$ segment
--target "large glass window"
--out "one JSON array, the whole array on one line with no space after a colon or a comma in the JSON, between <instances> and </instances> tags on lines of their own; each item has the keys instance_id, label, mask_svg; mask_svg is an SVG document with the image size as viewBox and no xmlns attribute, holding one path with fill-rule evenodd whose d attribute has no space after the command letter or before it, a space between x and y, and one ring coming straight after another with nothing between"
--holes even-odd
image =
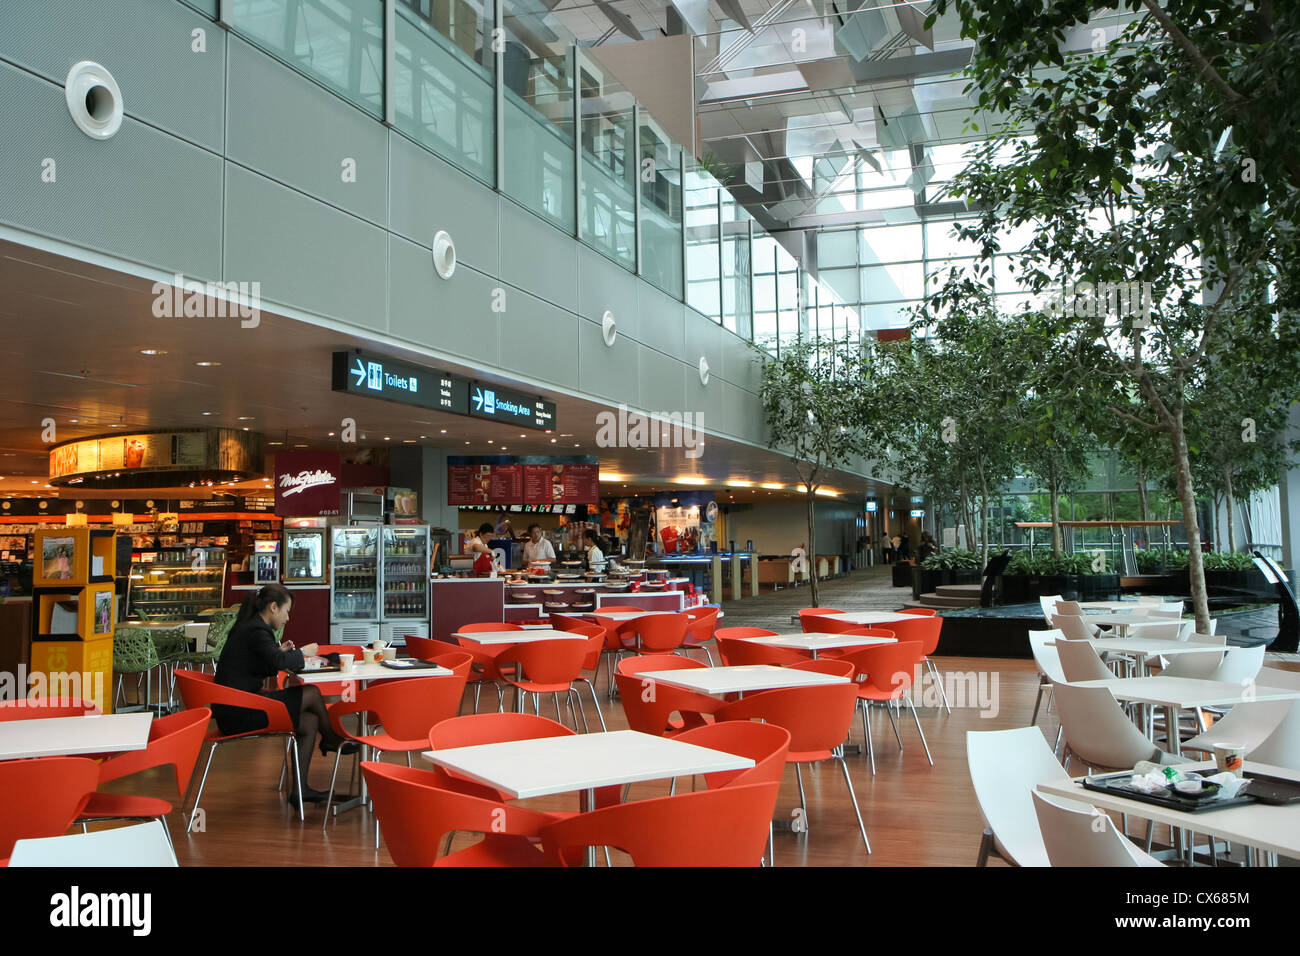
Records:
<instances>
[{"instance_id":1,"label":"large glass window","mask_svg":"<svg viewBox=\"0 0 1300 956\"><path fill-rule=\"evenodd\" d=\"M687 304L717 322L721 321L719 198L721 188L710 173L697 169L687 171L685 220L686 248Z\"/></svg>"},{"instance_id":2,"label":"large glass window","mask_svg":"<svg viewBox=\"0 0 1300 956\"><path fill-rule=\"evenodd\" d=\"M682 151L643 110L641 117L639 164L635 174L640 178L641 206L641 275L664 291L679 298L683 297L683 200L680 163Z\"/></svg>"},{"instance_id":3,"label":"large glass window","mask_svg":"<svg viewBox=\"0 0 1300 956\"><path fill-rule=\"evenodd\" d=\"M635 269L635 218L636 132L633 127L634 99L614 78L582 57L579 70L579 86L581 97L582 157L580 238L629 269Z\"/></svg>"}]
</instances>

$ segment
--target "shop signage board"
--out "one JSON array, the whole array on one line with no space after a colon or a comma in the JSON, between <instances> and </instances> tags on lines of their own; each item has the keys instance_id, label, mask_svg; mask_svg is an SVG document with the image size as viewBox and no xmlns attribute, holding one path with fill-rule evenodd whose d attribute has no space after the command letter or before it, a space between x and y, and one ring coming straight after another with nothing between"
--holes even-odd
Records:
<instances>
[{"instance_id":1,"label":"shop signage board","mask_svg":"<svg viewBox=\"0 0 1300 956\"><path fill-rule=\"evenodd\" d=\"M448 505L465 507L480 506L523 506L524 511L544 510L563 514L569 506L595 504L599 497L599 463L595 456L533 457L470 457L454 456L448 459Z\"/></svg>"},{"instance_id":2,"label":"shop signage board","mask_svg":"<svg viewBox=\"0 0 1300 956\"><path fill-rule=\"evenodd\" d=\"M342 489L341 480L341 458L337 452L306 451L279 452L275 456L275 513L282 516L314 517L339 515Z\"/></svg>"},{"instance_id":3,"label":"shop signage board","mask_svg":"<svg viewBox=\"0 0 1300 956\"><path fill-rule=\"evenodd\" d=\"M506 423L511 425L546 430L556 429L556 405L536 395L512 388L480 382L384 356L355 350L332 353L332 390Z\"/></svg>"}]
</instances>

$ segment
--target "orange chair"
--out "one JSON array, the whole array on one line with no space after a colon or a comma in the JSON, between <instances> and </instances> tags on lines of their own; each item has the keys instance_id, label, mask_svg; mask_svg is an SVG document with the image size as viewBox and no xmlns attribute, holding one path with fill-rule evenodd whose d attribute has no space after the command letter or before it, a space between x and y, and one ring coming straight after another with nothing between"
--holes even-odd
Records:
<instances>
[{"instance_id":1,"label":"orange chair","mask_svg":"<svg viewBox=\"0 0 1300 956\"><path fill-rule=\"evenodd\" d=\"M451 651L458 650L458 646L447 642L421 637L417 635L406 635L405 640L408 653L414 658L427 661L438 655Z\"/></svg>"},{"instance_id":2,"label":"orange chair","mask_svg":"<svg viewBox=\"0 0 1300 956\"><path fill-rule=\"evenodd\" d=\"M834 633L840 636L856 636L894 639L895 635L892 630L859 626L836 632L821 632L825 633ZM843 647L841 648L827 648L819 652L822 658L839 658L857 648L851 647ZM861 646L871 646L869 643Z\"/></svg>"},{"instance_id":3,"label":"orange chair","mask_svg":"<svg viewBox=\"0 0 1300 956\"><path fill-rule=\"evenodd\" d=\"M202 794L215 752L220 745L238 740L260 739L270 737L285 737L285 749L291 756L294 769L294 779L300 782L297 790L300 821L304 819L301 779L296 746L296 731L285 705L280 701L216 684L213 675L195 671L176 669L174 673L186 709L211 708L215 703L260 711L266 715L268 724L259 730L224 736L216 726L208 731L205 738L211 744L190 817L189 829L199 808Z\"/></svg>"},{"instance_id":4,"label":"orange chair","mask_svg":"<svg viewBox=\"0 0 1300 956\"><path fill-rule=\"evenodd\" d=\"M889 625L889 629L894 632L899 641L918 641L921 645L921 658L938 690L945 709L951 715L951 710L939 672L930 657L937 650L944 618L934 615L921 616L916 620L895 622Z\"/></svg>"},{"instance_id":5,"label":"orange chair","mask_svg":"<svg viewBox=\"0 0 1300 956\"><path fill-rule=\"evenodd\" d=\"M914 680L913 673L921 658L921 643L912 641L902 641L892 644L883 644L861 649L845 655L840 661L854 664L856 681L854 685L862 708L863 729L867 739L873 776L875 772L874 753L867 712L872 702L891 702L902 699L911 710L929 762L934 766L926 740L909 693ZM901 751L902 745L891 707L886 709Z\"/></svg>"},{"instance_id":6,"label":"orange chair","mask_svg":"<svg viewBox=\"0 0 1300 956\"><path fill-rule=\"evenodd\" d=\"M580 677L588 658L592 653L599 657L599 650L603 645L603 635L593 638L552 640L513 645L499 657L499 662L515 664L514 677L508 677L506 681L516 689L516 710L522 713L527 694L531 694L535 713L540 716L540 694L552 694L557 721L561 720L559 694L564 693L570 708L570 715L576 730L578 717L572 709L572 697L578 697L578 705L586 730L586 718L581 699L573 685Z\"/></svg>"},{"instance_id":7,"label":"orange chair","mask_svg":"<svg viewBox=\"0 0 1300 956\"><path fill-rule=\"evenodd\" d=\"M208 708L196 708L153 720L149 728L149 739L145 750L121 753L99 765L99 785L150 769L170 765L175 773L176 792L183 797L187 792L212 714ZM170 843L171 839L165 818L174 809L169 801L159 798L101 792L93 793L80 815L80 823L109 820L140 820L161 819Z\"/></svg>"},{"instance_id":8,"label":"orange chair","mask_svg":"<svg viewBox=\"0 0 1300 956\"><path fill-rule=\"evenodd\" d=\"M685 640L690 619L686 613L647 615L628 622L629 626L626 633L624 647L641 655L662 655L675 654ZM626 636L630 636L633 640L630 646L626 643Z\"/></svg>"},{"instance_id":9,"label":"orange chair","mask_svg":"<svg viewBox=\"0 0 1300 956\"><path fill-rule=\"evenodd\" d=\"M937 615L937 610L930 608L904 608L899 610L895 613L907 614L926 617L933 617Z\"/></svg>"},{"instance_id":10,"label":"orange chair","mask_svg":"<svg viewBox=\"0 0 1300 956\"><path fill-rule=\"evenodd\" d=\"M630 729L657 736L672 737L686 729L706 724L705 714L711 713L723 703L712 697L640 677L640 672L700 668L706 665L691 658L672 656L650 655L621 661L618 667L616 677L625 713ZM673 719L673 713L680 714L680 719Z\"/></svg>"},{"instance_id":11,"label":"orange chair","mask_svg":"<svg viewBox=\"0 0 1300 956\"><path fill-rule=\"evenodd\" d=\"M636 866L674 867L685 866L754 866L760 863L769 833L779 783L758 783L638 801L582 814L541 827L541 838L548 863L568 866L574 851L594 846L616 847L628 853Z\"/></svg>"},{"instance_id":12,"label":"orange chair","mask_svg":"<svg viewBox=\"0 0 1300 956\"><path fill-rule=\"evenodd\" d=\"M825 615L843 613L838 609L823 607L802 609L797 612L802 629L805 633L812 632L827 632L827 628L814 625L820 623L831 623L829 622L814 622L814 618Z\"/></svg>"},{"instance_id":13,"label":"orange chair","mask_svg":"<svg viewBox=\"0 0 1300 956\"><path fill-rule=\"evenodd\" d=\"M754 643L742 638L733 639L719 636L716 641L722 661L725 666L767 665L784 666L791 665L810 660L809 653L799 649L780 647Z\"/></svg>"},{"instance_id":14,"label":"orange chair","mask_svg":"<svg viewBox=\"0 0 1300 956\"><path fill-rule=\"evenodd\" d=\"M713 639L720 606L709 605L686 612L690 619L685 638L682 643L682 648L688 650L703 649L711 667L714 663L711 653L706 644Z\"/></svg>"},{"instance_id":15,"label":"orange chair","mask_svg":"<svg viewBox=\"0 0 1300 956\"><path fill-rule=\"evenodd\" d=\"M99 763L87 757L56 756L0 761L0 866L6 865L14 843L19 840L63 835L73 824L94 792L98 779Z\"/></svg>"},{"instance_id":16,"label":"orange chair","mask_svg":"<svg viewBox=\"0 0 1300 956\"><path fill-rule=\"evenodd\" d=\"M827 674L852 679L855 674L855 667L851 662L840 659L829 659L808 660L788 665L791 670L799 670Z\"/></svg>"},{"instance_id":17,"label":"orange chair","mask_svg":"<svg viewBox=\"0 0 1300 956\"><path fill-rule=\"evenodd\" d=\"M430 730L442 721L455 716L460 707L466 684L464 675L454 673L450 676L396 679L372 685L359 692L354 701L339 701L328 708L332 728L342 737L354 740L379 752L406 752L408 767L411 763L410 751L424 748ZM382 727L382 731L369 734L354 734L343 728L342 718L348 714L369 712L373 716L369 723ZM342 751L342 747L337 752L321 829L328 825ZM379 831L376 827L376 843L378 847Z\"/></svg>"},{"instance_id":18,"label":"orange chair","mask_svg":"<svg viewBox=\"0 0 1300 956\"><path fill-rule=\"evenodd\" d=\"M861 629L863 625L850 621L833 619L825 614L811 615L800 618L804 633L817 633L840 634L854 630Z\"/></svg>"},{"instance_id":19,"label":"orange chair","mask_svg":"<svg viewBox=\"0 0 1300 956\"><path fill-rule=\"evenodd\" d=\"M589 623L577 616L558 612L550 612L549 617L550 626L554 629L568 631Z\"/></svg>"},{"instance_id":20,"label":"orange chair","mask_svg":"<svg viewBox=\"0 0 1300 956\"><path fill-rule=\"evenodd\" d=\"M547 866L545 855L529 838L537 838L543 827L556 821L550 814L512 806L503 802L439 788L429 771L367 761L361 764L378 823L396 866ZM464 850L439 857L438 846L443 837L459 831L484 834L483 840Z\"/></svg>"},{"instance_id":21,"label":"orange chair","mask_svg":"<svg viewBox=\"0 0 1300 956\"><path fill-rule=\"evenodd\" d=\"M45 757L47 758L0 761L0 866L5 865L17 840L61 836L72 826L98 784L99 766L92 760L80 757Z\"/></svg>"},{"instance_id":22,"label":"orange chair","mask_svg":"<svg viewBox=\"0 0 1300 956\"><path fill-rule=\"evenodd\" d=\"M100 713L98 706L92 701L84 701L72 698L54 698L41 697L0 701L0 722L31 719L45 719L63 717L78 717Z\"/></svg>"},{"instance_id":23,"label":"orange chair","mask_svg":"<svg viewBox=\"0 0 1300 956\"><path fill-rule=\"evenodd\" d=\"M800 795L800 804L805 825L809 819L800 765L828 759L839 760L868 853L871 849L841 747L847 737L857 703L857 688L851 683L769 690L723 706L714 712L716 722L758 719L785 728L792 736L786 761L795 765Z\"/></svg>"},{"instance_id":24,"label":"orange chair","mask_svg":"<svg viewBox=\"0 0 1300 956\"><path fill-rule=\"evenodd\" d=\"M582 623L575 627L569 628L569 632L582 634L587 637L586 653L581 668L582 672L591 671L593 678L598 676L600 661L605 654L606 629L598 624ZM597 699L593 679L580 674L575 681L587 684L602 727L602 731L608 731ZM584 729L586 725L585 711L583 712Z\"/></svg>"},{"instance_id":25,"label":"orange chair","mask_svg":"<svg viewBox=\"0 0 1300 956\"><path fill-rule=\"evenodd\" d=\"M759 783L781 783L791 738L789 731L776 725L749 721L729 721L721 723L714 723L682 732L675 739L682 742L751 758L755 761L755 766L747 770L735 771L721 771L703 775L708 789L726 786L740 786ZM769 820L768 865L774 865L774 844L771 823Z\"/></svg>"},{"instance_id":26,"label":"orange chair","mask_svg":"<svg viewBox=\"0 0 1300 956\"><path fill-rule=\"evenodd\" d=\"M502 683L505 679L496 662L497 656L510 645L495 645L491 648L457 638L460 648L473 656L474 660L473 674L469 681L475 685L474 707L477 714L482 684L491 682L498 694L499 712L504 712L504 699ZM523 630L519 624L500 622L483 622L463 625L457 629L461 633L472 633L477 632Z\"/></svg>"},{"instance_id":27,"label":"orange chair","mask_svg":"<svg viewBox=\"0 0 1300 956\"><path fill-rule=\"evenodd\" d=\"M735 640L747 637L770 636L776 636L777 632L761 628L734 626L736 627L721 628L714 630L714 637L719 649L720 657L724 666L728 666L728 661L722 647L722 641L727 640Z\"/></svg>"}]
</instances>

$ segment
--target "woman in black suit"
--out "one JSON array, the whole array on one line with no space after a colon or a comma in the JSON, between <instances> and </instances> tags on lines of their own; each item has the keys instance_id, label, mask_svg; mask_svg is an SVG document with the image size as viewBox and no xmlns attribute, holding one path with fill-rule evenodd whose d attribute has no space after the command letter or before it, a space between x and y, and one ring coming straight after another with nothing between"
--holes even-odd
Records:
<instances>
[{"instance_id":1,"label":"woman in black suit","mask_svg":"<svg viewBox=\"0 0 1300 956\"><path fill-rule=\"evenodd\" d=\"M262 690L264 681L282 670L302 669L306 657L315 655L319 645L314 643L297 648L289 641L277 643L274 633L288 623L292 601L289 592L282 585L270 584L247 597L229 634L218 662L215 680L217 684L281 701L286 707L296 730L299 765L303 783L302 797L304 801L319 802L326 799L327 793L310 789L305 783L315 741L319 734L322 755L342 748L346 754L358 750L356 742L346 742L332 730L320 690L313 686L301 685L268 691ZM255 732L268 724L265 715L258 711L226 705L214 705L214 715L222 734ZM291 802L296 802L296 794L291 796Z\"/></svg>"}]
</instances>

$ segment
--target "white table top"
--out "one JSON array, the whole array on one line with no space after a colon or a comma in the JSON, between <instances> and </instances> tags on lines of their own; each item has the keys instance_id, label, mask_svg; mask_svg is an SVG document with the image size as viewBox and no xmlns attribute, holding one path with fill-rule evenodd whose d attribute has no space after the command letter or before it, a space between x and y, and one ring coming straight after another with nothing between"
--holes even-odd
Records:
<instances>
[{"instance_id":1,"label":"white table top","mask_svg":"<svg viewBox=\"0 0 1300 956\"><path fill-rule=\"evenodd\" d=\"M1300 690L1255 686L1247 688L1235 683L1167 676L1119 678L1073 682L1072 686L1107 687L1118 700L1126 700L1158 706L1184 709L1202 706L1229 706L1248 700L1277 700L1300 699Z\"/></svg>"},{"instance_id":2,"label":"white table top","mask_svg":"<svg viewBox=\"0 0 1300 956\"><path fill-rule=\"evenodd\" d=\"M0 760L55 756L107 753L143 750L147 744L152 714L148 712L73 717L39 718L0 722Z\"/></svg>"},{"instance_id":3,"label":"white table top","mask_svg":"<svg viewBox=\"0 0 1300 956\"><path fill-rule=\"evenodd\" d=\"M1163 623L1178 623L1178 619L1172 618L1155 618L1142 614L1127 614L1101 613L1101 614L1088 614L1085 619L1089 624L1106 625L1129 625Z\"/></svg>"},{"instance_id":4,"label":"white table top","mask_svg":"<svg viewBox=\"0 0 1300 956\"><path fill-rule=\"evenodd\" d=\"M612 608L599 608L591 612L584 612L591 616L604 617L619 621L633 620L641 617L681 613L685 612L674 611L652 610L635 611L631 610L620 610Z\"/></svg>"},{"instance_id":5,"label":"white table top","mask_svg":"<svg viewBox=\"0 0 1300 956\"><path fill-rule=\"evenodd\" d=\"M817 672L800 670L769 665L746 665L639 672L636 677L715 696L733 693L773 689L850 683L849 678Z\"/></svg>"},{"instance_id":6,"label":"white table top","mask_svg":"<svg viewBox=\"0 0 1300 956\"><path fill-rule=\"evenodd\" d=\"M1192 814L1116 795L1100 793L1084 789L1077 779L1037 784L1038 791L1089 803L1101 809L1117 811L1233 842L1238 842L1290 857L1300 856L1300 804L1273 806L1254 803L1222 810ZM1242 770L1293 780L1300 780L1300 773L1246 760ZM1180 770L1212 769L1213 761L1179 765Z\"/></svg>"},{"instance_id":7,"label":"white table top","mask_svg":"<svg viewBox=\"0 0 1300 956\"><path fill-rule=\"evenodd\" d=\"M343 681L361 681L395 679L413 677L436 677L453 675L453 671L444 667L400 669L384 667L379 662L368 664L358 659L350 672L333 671L323 672L300 671L292 675L300 682L306 684L332 683Z\"/></svg>"},{"instance_id":8,"label":"white table top","mask_svg":"<svg viewBox=\"0 0 1300 956\"><path fill-rule=\"evenodd\" d=\"M1078 602L1080 607L1086 611L1097 610L1122 612L1143 609L1156 609L1160 605L1153 603L1143 603L1136 601L1121 601L1108 601Z\"/></svg>"},{"instance_id":9,"label":"white table top","mask_svg":"<svg viewBox=\"0 0 1300 956\"><path fill-rule=\"evenodd\" d=\"M502 645L539 642L555 640L588 640L586 636L576 633L548 628L539 628L525 631L505 631L454 633L457 638L485 645Z\"/></svg>"},{"instance_id":10,"label":"white table top","mask_svg":"<svg viewBox=\"0 0 1300 956\"><path fill-rule=\"evenodd\" d=\"M897 643L897 638L891 638L824 633L791 633L771 636L763 636L740 638L740 640L761 645L791 648L805 650L816 650L849 647L860 647L885 643Z\"/></svg>"},{"instance_id":11,"label":"white table top","mask_svg":"<svg viewBox=\"0 0 1300 956\"><path fill-rule=\"evenodd\" d=\"M753 759L652 735L626 730L516 741L424 752L423 756L435 764L505 793L514 800L696 774L748 769L755 765Z\"/></svg>"},{"instance_id":12,"label":"white table top","mask_svg":"<svg viewBox=\"0 0 1300 956\"><path fill-rule=\"evenodd\" d=\"M861 611L857 612L845 612L823 615L826 618L838 621L849 622L863 626L875 624L886 624L901 621L913 620L922 617L921 615L904 614L897 612L873 611Z\"/></svg>"},{"instance_id":13,"label":"white table top","mask_svg":"<svg viewBox=\"0 0 1300 956\"><path fill-rule=\"evenodd\" d=\"M1137 636L1124 638L1096 638L1086 641L1096 649L1120 653L1128 652L1137 655L1157 654L1167 656L1172 656L1185 653L1196 653L1223 652L1241 648L1234 645L1211 644L1200 642L1155 639Z\"/></svg>"}]
</instances>

